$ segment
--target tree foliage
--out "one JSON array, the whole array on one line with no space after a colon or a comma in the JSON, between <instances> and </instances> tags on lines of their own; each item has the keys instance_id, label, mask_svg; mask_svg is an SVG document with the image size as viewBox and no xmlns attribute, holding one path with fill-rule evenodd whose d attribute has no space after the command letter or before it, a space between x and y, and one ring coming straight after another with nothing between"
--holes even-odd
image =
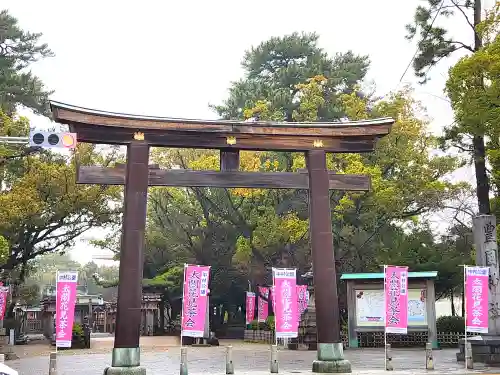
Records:
<instances>
[{"instance_id":1,"label":"tree foliage","mask_svg":"<svg viewBox=\"0 0 500 375\"><path fill-rule=\"evenodd\" d=\"M478 28L486 44L473 54L462 58L450 70L446 88L447 93L451 101L457 125L449 129L448 133L456 143L463 144L467 142L467 135L474 134L486 134L486 157L491 166L489 177L495 194L493 206L495 213L499 214L500 178L500 96L500 35L497 28L500 23L500 3L498 3L485 20Z\"/></svg>"},{"instance_id":2,"label":"tree foliage","mask_svg":"<svg viewBox=\"0 0 500 375\"><path fill-rule=\"evenodd\" d=\"M0 234L7 243L8 250L1 260L0 267L4 272L4 277L17 284L23 282L29 270L29 262L37 256L52 252L68 250L76 238L92 227L98 227L118 221L121 206L113 207L113 202L121 199L120 190L115 187L76 185L75 158L79 158L83 163L107 163L112 154L105 156L98 154L91 145L80 145L72 157L46 151L30 154L29 147L22 145L2 144L0 148L0 157L4 157L0 166L0 179L2 186L0 193ZM0 112L0 134L26 136L29 128L28 119L21 117L12 117Z\"/></svg>"},{"instance_id":3,"label":"tree foliage","mask_svg":"<svg viewBox=\"0 0 500 375\"><path fill-rule=\"evenodd\" d=\"M426 82L430 69L441 61L460 49L472 53L478 51L482 45L482 37L480 28L481 16L481 0L427 0L427 6L418 6L416 10L413 24L407 25L408 40L416 39L418 48L413 63L416 75L422 79L422 83ZM443 148L456 147L468 154L464 155L471 158L474 164L476 176L476 193L480 213L489 214L491 209L489 196L490 190L489 178L486 163L485 134L482 127L478 127L461 121L456 121L452 124L444 128L444 134L441 140ZM470 30L470 38L460 40L451 35L449 31L439 25L439 19L444 17L459 21L465 30Z\"/></svg>"},{"instance_id":4,"label":"tree foliage","mask_svg":"<svg viewBox=\"0 0 500 375\"><path fill-rule=\"evenodd\" d=\"M475 0L426 0L426 6L420 5L416 8L413 22L406 26L408 40L417 40L417 52L413 60L413 66L417 77L421 78L423 83L427 81L429 71L442 60L448 57L458 50L462 50L474 52L475 48L473 43L475 31L474 17ZM457 40L448 30L441 26L438 18L454 18L452 17L460 18L465 26L470 28L472 39L465 41Z\"/></svg>"},{"instance_id":5,"label":"tree foliage","mask_svg":"<svg viewBox=\"0 0 500 375\"><path fill-rule=\"evenodd\" d=\"M52 92L47 90L39 78L31 73L28 69L31 64L44 58L54 56L47 44L39 42L42 33L33 33L24 31L19 27L17 19L10 15L6 9L0 12L0 108L5 113L12 116L16 111L17 105L22 105L33 110L37 114L49 115L48 97Z\"/></svg>"},{"instance_id":6,"label":"tree foliage","mask_svg":"<svg viewBox=\"0 0 500 375\"><path fill-rule=\"evenodd\" d=\"M324 102L318 113L318 119L325 120L342 117L338 99L340 93L350 93L355 85L366 76L369 64L368 56L358 56L350 51L330 57L318 45L319 35L312 33L294 33L280 37L274 37L245 52L242 64L245 73L244 78L232 84L229 90L229 98L221 105L213 107L222 118L242 118L244 109L253 108L259 101L264 99L269 102L272 110L278 110L272 120L280 120L293 121L293 114L299 104L295 99L297 93L300 89L298 85L304 83L310 78L320 75L326 78Z\"/></svg>"}]
</instances>

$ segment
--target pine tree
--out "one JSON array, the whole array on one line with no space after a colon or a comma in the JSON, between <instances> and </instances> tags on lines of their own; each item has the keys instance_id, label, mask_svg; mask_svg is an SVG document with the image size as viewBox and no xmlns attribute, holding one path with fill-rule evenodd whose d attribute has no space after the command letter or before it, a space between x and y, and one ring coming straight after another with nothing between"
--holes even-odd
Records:
<instances>
[{"instance_id":1,"label":"pine tree","mask_svg":"<svg viewBox=\"0 0 500 375\"><path fill-rule=\"evenodd\" d=\"M42 33L33 33L24 31L19 27L17 19L8 14L7 10L0 11L0 109L9 116L15 113L17 105L21 105L31 109L38 114L49 115L48 98L52 92L47 90L41 80L29 71L29 65L43 58L54 56L52 52L45 43L38 43Z\"/></svg>"},{"instance_id":2,"label":"pine tree","mask_svg":"<svg viewBox=\"0 0 500 375\"><path fill-rule=\"evenodd\" d=\"M243 118L243 108L252 108L261 100L271 101L270 109L281 112L281 117L275 120L293 121L293 112L297 109L298 103L295 97L299 90L297 85L317 76L323 76L327 78L325 94L325 104L320 110L318 120L334 120L343 116L338 99L341 93L352 93L355 85L365 77L369 66L368 56L358 56L350 51L343 54L337 54L332 58L327 55L325 51L318 46L318 35L314 33L295 33L281 37L274 37L245 52L242 65L245 71L245 77L232 85L229 90L229 97L221 106L212 106L222 118Z\"/></svg>"},{"instance_id":3,"label":"pine tree","mask_svg":"<svg viewBox=\"0 0 500 375\"><path fill-rule=\"evenodd\" d=\"M424 84L428 78L430 69L443 59L448 57L458 50L465 50L473 53L481 49L482 43L477 27L481 21L481 0L427 0L427 6L418 6L416 10L413 24L407 25L407 40L417 39L418 50L413 61L413 65L416 75L421 78ZM471 132L471 127L456 121L453 125L446 127L442 141L444 147L456 147L472 155L472 159L474 163L476 176L476 191L480 214L487 214L491 213L489 194L490 186L486 166L486 150L484 136L484 132L479 128ZM463 26L470 29L472 45L467 41L457 40L450 36L447 30L434 24L438 17L455 17L463 20ZM472 137L472 145L467 141Z\"/></svg>"}]
</instances>

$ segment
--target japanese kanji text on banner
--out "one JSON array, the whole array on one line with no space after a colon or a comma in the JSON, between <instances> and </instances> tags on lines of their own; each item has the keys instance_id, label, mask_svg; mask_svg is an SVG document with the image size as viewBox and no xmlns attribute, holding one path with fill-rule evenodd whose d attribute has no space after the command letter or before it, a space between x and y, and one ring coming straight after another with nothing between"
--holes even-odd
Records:
<instances>
[{"instance_id":1,"label":"japanese kanji text on banner","mask_svg":"<svg viewBox=\"0 0 500 375\"><path fill-rule=\"evenodd\" d=\"M307 285L297 285L296 288L297 288L298 306L298 311L299 321L301 316L304 313L308 306L309 296L309 294L307 290Z\"/></svg>"},{"instance_id":2,"label":"japanese kanji text on banner","mask_svg":"<svg viewBox=\"0 0 500 375\"><path fill-rule=\"evenodd\" d=\"M71 347L76 297L78 278L78 271L68 271L64 272L58 271L56 275L56 319L56 347L67 348Z\"/></svg>"},{"instance_id":3,"label":"japanese kanji text on banner","mask_svg":"<svg viewBox=\"0 0 500 375\"><path fill-rule=\"evenodd\" d=\"M407 334L408 320L408 267L390 266L386 266L385 269L384 285L385 303L385 333Z\"/></svg>"},{"instance_id":4,"label":"japanese kanji text on banner","mask_svg":"<svg viewBox=\"0 0 500 375\"><path fill-rule=\"evenodd\" d=\"M488 333L488 307L489 303L488 298L489 267L465 267L465 273L466 309L466 332Z\"/></svg>"},{"instance_id":5,"label":"japanese kanji text on banner","mask_svg":"<svg viewBox=\"0 0 500 375\"><path fill-rule=\"evenodd\" d=\"M264 296L265 298L269 298L269 288L265 287L258 287L259 292L258 303L258 322L265 322L267 319L269 312L269 308L268 301L267 301L260 297L260 295Z\"/></svg>"},{"instance_id":6,"label":"japanese kanji text on banner","mask_svg":"<svg viewBox=\"0 0 500 375\"><path fill-rule=\"evenodd\" d=\"M298 303L296 283L296 269L281 269L273 268L273 275L275 312L276 338L294 338L298 336Z\"/></svg>"},{"instance_id":7,"label":"japanese kanji text on banner","mask_svg":"<svg viewBox=\"0 0 500 375\"><path fill-rule=\"evenodd\" d=\"M185 265L184 272L183 309L182 307L182 336L199 337L203 337L205 325L209 290L208 288L209 282L210 266Z\"/></svg>"},{"instance_id":8,"label":"japanese kanji text on banner","mask_svg":"<svg viewBox=\"0 0 500 375\"><path fill-rule=\"evenodd\" d=\"M255 304L256 298L255 293L250 292L246 292L246 323L247 325L251 323L254 319L255 311Z\"/></svg>"},{"instance_id":9,"label":"japanese kanji text on banner","mask_svg":"<svg viewBox=\"0 0 500 375\"><path fill-rule=\"evenodd\" d=\"M3 320L5 315L6 308L8 295L9 293L9 287L4 286L0 286L0 320Z\"/></svg>"}]
</instances>

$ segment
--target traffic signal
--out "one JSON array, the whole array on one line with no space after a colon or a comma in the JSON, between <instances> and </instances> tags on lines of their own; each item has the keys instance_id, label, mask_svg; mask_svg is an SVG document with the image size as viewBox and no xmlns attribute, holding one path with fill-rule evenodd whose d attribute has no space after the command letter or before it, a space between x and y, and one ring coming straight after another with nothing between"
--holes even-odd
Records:
<instances>
[{"instance_id":1,"label":"traffic signal","mask_svg":"<svg viewBox=\"0 0 500 375\"><path fill-rule=\"evenodd\" d=\"M30 131L29 144L34 147L51 148L62 148L75 149L77 142L77 137L76 133L71 133L65 132L61 133L55 132Z\"/></svg>"}]
</instances>

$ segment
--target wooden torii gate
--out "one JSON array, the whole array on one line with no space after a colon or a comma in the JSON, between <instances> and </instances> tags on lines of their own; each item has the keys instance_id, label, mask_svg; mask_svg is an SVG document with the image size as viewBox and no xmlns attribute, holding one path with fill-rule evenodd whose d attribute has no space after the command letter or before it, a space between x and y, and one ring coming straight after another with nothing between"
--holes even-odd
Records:
<instances>
[{"instance_id":1,"label":"wooden torii gate","mask_svg":"<svg viewBox=\"0 0 500 375\"><path fill-rule=\"evenodd\" d=\"M72 132L76 132L78 141L96 144L118 144L127 146L127 165L111 168L85 166L79 167L77 182L84 184L100 184L125 185L124 211L122 228L116 330L111 369L107 373L127 373L120 368L140 367L139 339L140 335L144 236L146 218L148 186L205 186L229 188L292 188L309 190L310 230L313 264L318 346L318 359L313 364L313 372L350 372L350 363L344 359L342 349L330 209L329 189L356 191L367 191L371 188L369 176L335 174L327 170L325 153L360 153L373 151L376 141L389 133L394 120L390 118L351 122L307 123L209 121L139 116L98 111L51 101L52 116L56 122L69 125ZM149 164L150 146L219 149L221 171L163 170ZM307 170L296 173L278 172L239 172L239 150L261 150L305 152ZM136 373L145 373L145 369L138 368Z\"/></svg>"}]
</instances>

